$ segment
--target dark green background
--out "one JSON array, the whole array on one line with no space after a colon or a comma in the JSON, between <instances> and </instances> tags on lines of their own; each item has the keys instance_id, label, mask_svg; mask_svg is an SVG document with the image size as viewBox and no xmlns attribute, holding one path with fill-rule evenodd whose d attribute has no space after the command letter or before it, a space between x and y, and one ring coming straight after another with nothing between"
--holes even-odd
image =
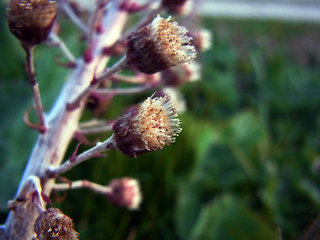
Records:
<instances>
[{"instance_id":1,"label":"dark green background","mask_svg":"<svg viewBox=\"0 0 320 240\"><path fill-rule=\"evenodd\" d=\"M183 86L181 90L187 102L188 112L181 115L183 131L175 143L161 151L150 153L136 159L126 157L117 152L111 152L107 158L93 160L73 169L66 175L72 180L87 179L106 185L111 179L127 176L135 177L140 180L144 199L140 211L131 212L112 206L104 196L94 194L85 189L52 196L53 204L74 219L76 230L80 232L81 239L99 240L106 239L135 239L216 240L281 239L296 239L306 231L318 214L320 205L319 173L316 166L320 166L320 36L319 25L257 21L215 20L207 18L202 20L202 26L213 31L214 43L211 49L199 57L204 64L202 81ZM24 53L16 40L10 34L3 16L0 23L0 221L4 223L7 212L6 203L13 196L37 134L23 124L22 115L31 103L31 94L24 71ZM68 70L57 67L53 60L56 56L61 57L59 50L42 45L36 50L35 65L45 108L49 110L62 85ZM78 57L83 50L77 32L66 20L59 19L63 26L61 35ZM117 96L105 117L111 119L117 116L130 104L140 102L147 94L131 97ZM67 154L71 154L77 142L73 142ZM84 118L90 118L90 112L86 111ZM81 151L87 147L82 146Z\"/></svg>"}]
</instances>

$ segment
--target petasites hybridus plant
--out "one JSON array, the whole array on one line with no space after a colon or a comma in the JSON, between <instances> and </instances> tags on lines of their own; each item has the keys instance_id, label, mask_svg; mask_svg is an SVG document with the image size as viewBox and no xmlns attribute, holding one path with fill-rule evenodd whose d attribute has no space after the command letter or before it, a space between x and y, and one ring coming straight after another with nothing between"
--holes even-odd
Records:
<instances>
[{"instance_id":1,"label":"petasites hybridus plant","mask_svg":"<svg viewBox=\"0 0 320 240\"><path fill-rule=\"evenodd\" d=\"M25 112L24 120L27 125L39 131L39 135L25 169L15 196L8 204L10 212L5 223L1 226L0 239L5 240L37 239L41 240L56 239L78 239L79 235L74 229L74 222L57 208L46 208L46 203L51 203L50 196L52 190L61 191L80 188L86 188L106 196L110 203L131 210L141 209L142 193L138 180L128 177L111 180L107 186L84 180L61 182L61 175L84 161L105 156L103 152L111 149L132 157L138 157L142 154L161 149L170 144L174 143L181 130L177 106L184 106L176 101L182 97L176 91L175 87L192 80L190 69L185 65L195 60L197 54L192 33L174 21L172 17L164 18L159 14L186 12L180 10L186 3L190 4L193 1L177 1L176 5L167 1L148 1L142 4L129 0L94 0L95 8L86 8L80 2L68 0L9 0L7 4L6 16L9 28L19 41L26 52L26 71L32 87L34 106ZM34 47L44 42L51 46L58 46L69 62L61 65L72 68L51 110L44 114L32 59ZM76 58L59 37L59 21L63 21L63 16L68 16L81 31L87 47L82 56ZM139 103L134 103L116 120L97 119L95 112L105 112L115 95L137 94L148 93L150 97ZM96 142L94 146L79 154L77 146L71 157L63 162L67 148L74 137L81 143L88 144L87 135L101 133L108 131L114 131L108 139ZM80 122L83 110L88 105L94 114L93 119L87 122ZM139 16L140 20L134 28L129 29L125 27L132 14ZM32 123L29 119L29 111L33 107L38 115L38 123ZM121 81L135 86L117 89L113 83ZM117 59L120 54L124 55L118 62L108 69L106 65L110 59ZM165 80L168 73L163 72L175 66L178 68L172 70L170 82ZM124 69L133 71L130 76L120 73ZM184 74L177 74L180 70ZM94 99L95 105L91 104Z\"/></svg>"}]
</instances>

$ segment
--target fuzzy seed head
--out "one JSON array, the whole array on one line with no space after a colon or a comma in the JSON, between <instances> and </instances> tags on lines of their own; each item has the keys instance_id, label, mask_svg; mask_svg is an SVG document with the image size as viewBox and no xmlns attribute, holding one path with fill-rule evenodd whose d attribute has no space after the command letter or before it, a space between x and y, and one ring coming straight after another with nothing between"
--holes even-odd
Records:
<instances>
[{"instance_id":1,"label":"fuzzy seed head","mask_svg":"<svg viewBox=\"0 0 320 240\"><path fill-rule=\"evenodd\" d=\"M74 230L74 226L72 220L67 216L62 213L59 209L55 208L50 208L40 214L36 220L34 224L34 229L38 240L78 240L78 233Z\"/></svg>"},{"instance_id":2,"label":"fuzzy seed head","mask_svg":"<svg viewBox=\"0 0 320 240\"><path fill-rule=\"evenodd\" d=\"M181 63L192 62L196 57L196 51L193 45L189 44L193 37L187 36L187 29L179 25L170 17L166 19L163 18L158 15L150 24L132 33L128 38L127 47L128 47L127 54L128 62L134 67L140 71L145 73L152 74L170 67L172 67Z\"/></svg>"},{"instance_id":3,"label":"fuzzy seed head","mask_svg":"<svg viewBox=\"0 0 320 240\"><path fill-rule=\"evenodd\" d=\"M109 199L112 203L121 207L124 207L130 210L137 210L139 207L142 201L142 195L141 193L139 184L137 180L132 178L122 178L120 179L116 179L112 181L109 185L109 186L111 190L109 194L107 195Z\"/></svg>"},{"instance_id":4,"label":"fuzzy seed head","mask_svg":"<svg viewBox=\"0 0 320 240\"><path fill-rule=\"evenodd\" d=\"M147 99L140 105L133 108L126 114L116 121L113 127L116 144L117 148L125 154L134 157L136 157L143 153L162 149L175 141L175 137L181 132L180 121L177 117L178 116L174 105L168 96L156 97L154 98L150 97Z\"/></svg>"},{"instance_id":5,"label":"fuzzy seed head","mask_svg":"<svg viewBox=\"0 0 320 240\"><path fill-rule=\"evenodd\" d=\"M147 150L153 150L162 149L166 145L173 143L175 140L175 138L181 130L179 126L180 121L177 117L174 106L168 97L154 98L156 99L149 98L142 103L139 109L138 115L137 115L133 124L133 128L135 133L140 135L142 139L146 146Z\"/></svg>"},{"instance_id":6,"label":"fuzzy seed head","mask_svg":"<svg viewBox=\"0 0 320 240\"><path fill-rule=\"evenodd\" d=\"M53 25L56 15L56 1L50 0L10 0L8 6L6 14L10 30L23 44L35 45L41 43L47 39Z\"/></svg>"}]
</instances>

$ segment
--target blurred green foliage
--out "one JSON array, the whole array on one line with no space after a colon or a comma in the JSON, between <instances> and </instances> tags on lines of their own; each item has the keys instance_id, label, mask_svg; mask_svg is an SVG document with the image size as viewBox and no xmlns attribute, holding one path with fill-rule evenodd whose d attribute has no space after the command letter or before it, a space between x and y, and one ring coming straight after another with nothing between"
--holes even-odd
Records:
<instances>
[{"instance_id":1,"label":"blurred green foliage","mask_svg":"<svg viewBox=\"0 0 320 240\"><path fill-rule=\"evenodd\" d=\"M317 216L320 209L319 169L320 163L320 52L318 44L320 40L319 26L289 23L221 20L204 19L202 25L214 33L214 43L211 49L200 56L203 66L203 77L200 82L192 83L181 88L189 110L182 115L183 131L174 144L161 151L146 154L138 159L132 159L113 151L109 153L107 158L91 160L72 170L66 176L72 180L87 179L106 185L111 179L127 176L135 177L141 181L144 201L139 211L131 212L112 206L104 197L85 190L76 190L52 195L53 204L73 218L82 239L100 240L111 239L221 240L276 239L295 239L302 235ZM0 111L0 189L1 222L5 221L7 211L5 202L13 196L36 137L35 133L23 125L22 115L31 103L31 95L24 71L24 54L18 43L10 34L3 17L0 21ZM37 48L35 62L45 109L49 110L62 85L68 70L57 67L54 61L55 56L60 55L58 49L44 46ZM146 95L126 97L116 97L105 118L117 117L128 105L141 101ZM64 21L61 36L78 56L83 49L78 44L79 36L69 23ZM72 142L67 156L71 155L76 142ZM89 118L90 114L88 110L84 118Z\"/></svg>"}]
</instances>

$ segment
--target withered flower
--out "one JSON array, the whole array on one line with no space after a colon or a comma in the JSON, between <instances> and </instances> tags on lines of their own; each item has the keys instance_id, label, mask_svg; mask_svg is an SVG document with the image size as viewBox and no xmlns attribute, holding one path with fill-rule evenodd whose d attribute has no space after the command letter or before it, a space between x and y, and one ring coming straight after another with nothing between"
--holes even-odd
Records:
<instances>
[{"instance_id":1,"label":"withered flower","mask_svg":"<svg viewBox=\"0 0 320 240\"><path fill-rule=\"evenodd\" d=\"M37 236L38 240L78 240L78 233L74 229L74 225L71 219L67 216L62 213L59 209L55 208L50 208L40 214L36 220L34 224L34 229Z\"/></svg>"},{"instance_id":2,"label":"withered flower","mask_svg":"<svg viewBox=\"0 0 320 240\"><path fill-rule=\"evenodd\" d=\"M137 210L142 201L142 197L139 184L137 180L132 178L123 178L119 179L115 179L111 181L111 183L107 186L109 186L111 190L107 195L110 202L121 207L124 207L130 210Z\"/></svg>"},{"instance_id":3,"label":"withered flower","mask_svg":"<svg viewBox=\"0 0 320 240\"><path fill-rule=\"evenodd\" d=\"M113 126L114 136L117 148L123 153L132 157L137 157L143 153L163 149L163 147L172 143L175 141L175 137L181 132L180 121L177 117L177 113L174 105L168 96L156 97L154 98L150 97L141 104L130 109L121 117L117 120Z\"/></svg>"},{"instance_id":4,"label":"withered flower","mask_svg":"<svg viewBox=\"0 0 320 240\"><path fill-rule=\"evenodd\" d=\"M148 74L152 74L165 69L172 67L181 63L192 62L196 57L196 51L193 45L189 44L193 37L187 36L187 29L178 25L177 23L173 21L171 17L164 19L158 15L150 24L137 30L129 35L127 43L127 62L134 68L140 71Z\"/></svg>"},{"instance_id":5,"label":"withered flower","mask_svg":"<svg viewBox=\"0 0 320 240\"><path fill-rule=\"evenodd\" d=\"M6 15L8 22L9 27L11 31L21 42L23 46L33 46L41 43L45 41L48 37L56 17L56 1L50 0L10 0L7 7Z\"/></svg>"}]
</instances>

